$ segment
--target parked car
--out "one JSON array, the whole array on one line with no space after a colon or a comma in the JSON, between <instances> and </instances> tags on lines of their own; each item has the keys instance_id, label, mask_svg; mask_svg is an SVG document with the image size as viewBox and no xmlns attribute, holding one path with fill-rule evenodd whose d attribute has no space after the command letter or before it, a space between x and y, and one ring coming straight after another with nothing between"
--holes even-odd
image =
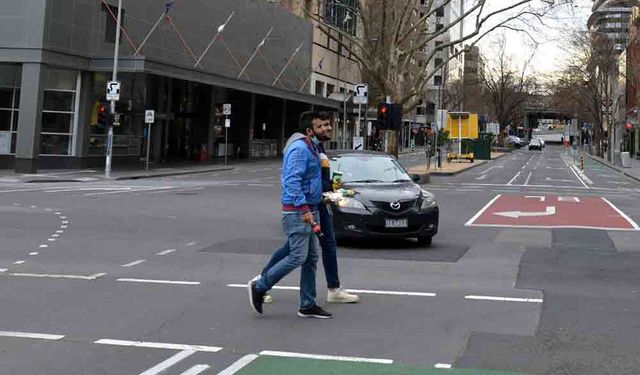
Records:
<instances>
[{"instance_id":1,"label":"parked car","mask_svg":"<svg viewBox=\"0 0 640 375\"><path fill-rule=\"evenodd\" d=\"M516 148L520 148L526 145L526 141L521 138L516 136L511 135L507 137L507 144L512 146Z\"/></svg>"},{"instance_id":2,"label":"parked car","mask_svg":"<svg viewBox=\"0 0 640 375\"><path fill-rule=\"evenodd\" d=\"M531 150L537 150L542 151L543 147L542 141L539 139L532 139L528 146L528 149Z\"/></svg>"},{"instance_id":3,"label":"parked car","mask_svg":"<svg viewBox=\"0 0 640 375\"><path fill-rule=\"evenodd\" d=\"M416 183L421 178L416 175L411 175L391 156L384 153L368 151L351 151L331 156L331 173L338 172L342 174L342 188L354 190L354 197L343 197L331 203L336 239L349 238L372 239L381 238L417 238L420 244L429 246L438 230L439 218L439 208L433 194L423 189Z\"/></svg>"}]
</instances>

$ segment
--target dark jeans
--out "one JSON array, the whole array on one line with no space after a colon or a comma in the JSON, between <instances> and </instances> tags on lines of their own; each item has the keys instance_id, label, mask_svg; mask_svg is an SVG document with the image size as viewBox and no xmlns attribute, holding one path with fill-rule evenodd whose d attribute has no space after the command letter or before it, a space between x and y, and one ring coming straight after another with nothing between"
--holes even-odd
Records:
<instances>
[{"instance_id":1,"label":"dark jeans","mask_svg":"<svg viewBox=\"0 0 640 375\"><path fill-rule=\"evenodd\" d=\"M324 235L320 241L322 252L322 259L327 283L327 287L331 289L340 287L340 282L338 274L338 270L336 246L336 242L333 230L332 219L332 215L325 204L320 204L319 209L320 225ZM286 257L291 252L287 242L278 250L273 255L268 263L263 269L262 273L263 277L269 269Z\"/></svg>"}]
</instances>

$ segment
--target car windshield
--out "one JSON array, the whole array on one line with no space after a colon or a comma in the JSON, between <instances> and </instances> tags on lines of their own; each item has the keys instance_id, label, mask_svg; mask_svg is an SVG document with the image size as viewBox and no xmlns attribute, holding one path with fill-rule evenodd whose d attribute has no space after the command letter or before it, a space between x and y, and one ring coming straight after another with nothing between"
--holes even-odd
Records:
<instances>
[{"instance_id":1,"label":"car windshield","mask_svg":"<svg viewBox=\"0 0 640 375\"><path fill-rule=\"evenodd\" d=\"M390 183L412 181L411 177L407 174L403 167L393 158L376 156L359 155L357 156L345 156L334 158L331 162L331 174L337 171L342 173L342 181L345 183Z\"/></svg>"}]
</instances>

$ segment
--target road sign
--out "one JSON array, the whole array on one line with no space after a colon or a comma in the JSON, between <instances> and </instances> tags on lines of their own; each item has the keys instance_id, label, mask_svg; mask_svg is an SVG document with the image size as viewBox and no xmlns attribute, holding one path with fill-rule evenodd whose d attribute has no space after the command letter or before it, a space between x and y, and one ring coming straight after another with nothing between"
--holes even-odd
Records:
<instances>
[{"instance_id":1,"label":"road sign","mask_svg":"<svg viewBox=\"0 0 640 375\"><path fill-rule=\"evenodd\" d=\"M356 136L354 137L353 138L353 149L356 150L361 150L363 149L364 141L364 137Z\"/></svg>"},{"instance_id":2,"label":"road sign","mask_svg":"<svg viewBox=\"0 0 640 375\"><path fill-rule=\"evenodd\" d=\"M497 135L499 134L499 129L500 125L497 123L488 123L486 128L487 132L492 134Z\"/></svg>"},{"instance_id":3,"label":"road sign","mask_svg":"<svg viewBox=\"0 0 640 375\"><path fill-rule=\"evenodd\" d=\"M225 119L225 128L230 128L231 126L231 120L229 119Z\"/></svg>"},{"instance_id":4,"label":"road sign","mask_svg":"<svg viewBox=\"0 0 640 375\"><path fill-rule=\"evenodd\" d=\"M355 104L368 104L368 85L364 84L358 84L354 86L354 90L353 103Z\"/></svg>"},{"instance_id":5,"label":"road sign","mask_svg":"<svg viewBox=\"0 0 640 375\"><path fill-rule=\"evenodd\" d=\"M107 84L106 96L106 100L111 101L118 101L120 98L120 94L121 82L119 81L109 81Z\"/></svg>"},{"instance_id":6,"label":"road sign","mask_svg":"<svg viewBox=\"0 0 640 375\"><path fill-rule=\"evenodd\" d=\"M608 230L640 230L640 226L605 198L589 196L585 197L548 195L544 196L498 195L469 221L465 226L496 227L536 228L574 228Z\"/></svg>"},{"instance_id":7,"label":"road sign","mask_svg":"<svg viewBox=\"0 0 640 375\"><path fill-rule=\"evenodd\" d=\"M223 115L231 115L231 104L229 103L225 103L227 104L223 104Z\"/></svg>"},{"instance_id":8,"label":"road sign","mask_svg":"<svg viewBox=\"0 0 640 375\"><path fill-rule=\"evenodd\" d=\"M601 103L603 107L612 106L613 104L613 99L611 98L603 98L601 101Z\"/></svg>"},{"instance_id":9,"label":"road sign","mask_svg":"<svg viewBox=\"0 0 640 375\"><path fill-rule=\"evenodd\" d=\"M149 124L153 124L155 120L155 111L153 110L146 110L145 113L145 123Z\"/></svg>"}]
</instances>

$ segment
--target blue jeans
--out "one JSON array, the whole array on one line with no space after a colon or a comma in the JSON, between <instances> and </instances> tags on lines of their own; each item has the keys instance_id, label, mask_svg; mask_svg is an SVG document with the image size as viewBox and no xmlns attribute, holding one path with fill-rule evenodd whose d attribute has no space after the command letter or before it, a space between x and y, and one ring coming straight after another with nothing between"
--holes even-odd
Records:
<instances>
[{"instance_id":1,"label":"blue jeans","mask_svg":"<svg viewBox=\"0 0 640 375\"><path fill-rule=\"evenodd\" d=\"M338 274L338 270L336 246L336 242L333 230L332 215L325 204L320 204L319 209L319 222L324 236L320 239L320 243L322 251L322 259L325 271L325 275L327 283L327 287L331 289L340 287L340 282ZM263 275L272 267L287 256L290 251L288 242L278 250L273 255L269 262L264 268L262 274Z\"/></svg>"},{"instance_id":2,"label":"blue jeans","mask_svg":"<svg viewBox=\"0 0 640 375\"><path fill-rule=\"evenodd\" d=\"M267 292L284 277L298 267L301 267L300 284L300 308L303 309L309 308L315 305L316 293L316 272L318 256L316 245L316 241L310 225L302 221L300 213L296 212L284 212L282 220L283 230L287 236L287 240L281 249L276 251L276 254L281 253L283 248L287 248L287 253L275 262L269 262L270 266L266 267L262 274L262 276L256 283L256 290L263 292ZM315 221L319 220L318 212L314 212Z\"/></svg>"}]
</instances>

